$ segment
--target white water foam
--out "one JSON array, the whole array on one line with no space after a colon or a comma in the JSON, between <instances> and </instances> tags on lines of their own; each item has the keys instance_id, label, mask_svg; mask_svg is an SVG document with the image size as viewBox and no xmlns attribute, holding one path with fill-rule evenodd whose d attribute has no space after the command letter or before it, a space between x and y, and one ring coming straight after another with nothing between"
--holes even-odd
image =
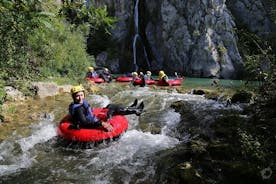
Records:
<instances>
[{"instance_id":1,"label":"white water foam","mask_svg":"<svg viewBox=\"0 0 276 184\"><path fill-rule=\"evenodd\" d=\"M162 118L165 124L162 129L161 132L164 135L170 135L172 130L176 128L176 127L179 123L181 119L179 118L181 117L179 113L176 112L172 109L170 109L170 110L163 114Z\"/></svg>"},{"instance_id":2,"label":"white water foam","mask_svg":"<svg viewBox=\"0 0 276 184\"><path fill-rule=\"evenodd\" d=\"M30 167L35 160L34 156L31 155L30 151L36 144L45 142L56 136L56 131L53 122L44 120L46 121L42 121L37 124L33 125L31 135L28 137L20 138L17 140L12 140L15 138L8 138L0 144L1 151L0 156L0 176L15 172L19 169L23 168L27 168Z\"/></svg>"},{"instance_id":3,"label":"white water foam","mask_svg":"<svg viewBox=\"0 0 276 184\"><path fill-rule=\"evenodd\" d=\"M41 122L33 127L33 133L31 136L24 138L21 139L17 141L20 145L23 152L25 152L34 147L36 144L45 142L49 140L55 136L56 134L55 128L53 124L49 122L43 121L45 122Z\"/></svg>"},{"instance_id":4,"label":"white water foam","mask_svg":"<svg viewBox=\"0 0 276 184\"><path fill-rule=\"evenodd\" d=\"M117 169L124 170L124 181L126 181L137 172L141 171L142 168L144 173L148 173L148 175L153 175L154 171L153 167L149 167L149 164L148 164L156 152L174 147L174 146L180 142L177 139L163 135L157 134L152 134L148 132L143 132L136 130L132 130L125 133L118 142L114 142L111 146L97 151L98 155L91 160L87 165L87 167L92 166L98 171L100 171L97 177L93 183L111 183L107 181L111 178L107 178L112 172ZM91 152L88 150L88 154Z\"/></svg>"}]
</instances>

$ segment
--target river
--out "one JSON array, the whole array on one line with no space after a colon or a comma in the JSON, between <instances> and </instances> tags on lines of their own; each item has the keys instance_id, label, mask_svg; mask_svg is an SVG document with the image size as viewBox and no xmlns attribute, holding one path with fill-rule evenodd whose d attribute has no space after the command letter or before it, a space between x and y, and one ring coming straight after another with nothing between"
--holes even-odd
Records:
<instances>
[{"instance_id":1,"label":"river","mask_svg":"<svg viewBox=\"0 0 276 184\"><path fill-rule=\"evenodd\" d=\"M238 106L226 107L224 102L220 102L206 99L202 96L189 94L180 94L173 88L167 91L165 88L145 87L132 87L126 84L122 89L114 88L107 89L105 93L100 95L94 94L90 94L86 98L93 107L103 107L110 103L120 103L126 105L130 105L137 98L139 103L143 101L145 105L145 111L141 116L131 115L126 116L129 121L129 128L117 141L105 142L89 149L84 149L61 145L56 133L57 121L63 117L55 117L55 114L60 114L66 112L66 109L58 113L49 112L38 121L27 126L29 133L21 134L14 130L12 135L0 143L0 183L29 183L94 183L98 184L121 183L155 183L154 178L156 174L156 155L161 151L165 151L175 147L182 142L189 142L189 136L183 137L179 137L179 133L177 127L180 121L180 114L174 111L170 106L173 102L181 100L186 101L191 104L193 109L198 115L202 114L203 121L213 116L202 113L207 108L211 111L222 110L243 110ZM64 100L60 100L59 103L68 104L69 93Z\"/></svg>"}]
</instances>

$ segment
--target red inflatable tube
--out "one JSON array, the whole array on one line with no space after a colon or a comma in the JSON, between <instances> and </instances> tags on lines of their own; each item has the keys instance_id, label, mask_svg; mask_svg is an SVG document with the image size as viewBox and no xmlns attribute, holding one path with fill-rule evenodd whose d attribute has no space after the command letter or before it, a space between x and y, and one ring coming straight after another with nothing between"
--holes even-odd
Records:
<instances>
[{"instance_id":1,"label":"red inflatable tube","mask_svg":"<svg viewBox=\"0 0 276 184\"><path fill-rule=\"evenodd\" d=\"M157 85L162 86L180 86L182 84L182 80L175 79L173 80L169 80L168 83L161 81L157 81Z\"/></svg>"},{"instance_id":2,"label":"red inflatable tube","mask_svg":"<svg viewBox=\"0 0 276 184\"><path fill-rule=\"evenodd\" d=\"M152 85L155 84L155 80L146 80L146 84L148 85ZM136 79L134 82L134 84L139 85L143 84L142 83L142 80L140 79Z\"/></svg>"},{"instance_id":3,"label":"red inflatable tube","mask_svg":"<svg viewBox=\"0 0 276 184\"><path fill-rule=\"evenodd\" d=\"M87 78L85 79L96 83L101 83L105 82L104 79L100 78Z\"/></svg>"},{"instance_id":4,"label":"red inflatable tube","mask_svg":"<svg viewBox=\"0 0 276 184\"><path fill-rule=\"evenodd\" d=\"M132 81L132 77L128 77L123 76L119 77L115 80L118 82L128 82Z\"/></svg>"},{"instance_id":5,"label":"red inflatable tube","mask_svg":"<svg viewBox=\"0 0 276 184\"><path fill-rule=\"evenodd\" d=\"M60 124L57 129L57 133L59 137L63 138L65 140L80 142L91 142L100 141L108 139L115 137L117 137L128 129L128 121L125 116L117 115L113 116L112 118L107 121L112 124L113 128L113 131L111 132L106 131L103 127L99 127L91 129L85 129L83 128L79 130L75 129L70 129L68 128L71 124L69 120L69 115L67 115L61 120ZM93 113L99 118L105 121L107 113L107 109L93 109Z\"/></svg>"}]
</instances>

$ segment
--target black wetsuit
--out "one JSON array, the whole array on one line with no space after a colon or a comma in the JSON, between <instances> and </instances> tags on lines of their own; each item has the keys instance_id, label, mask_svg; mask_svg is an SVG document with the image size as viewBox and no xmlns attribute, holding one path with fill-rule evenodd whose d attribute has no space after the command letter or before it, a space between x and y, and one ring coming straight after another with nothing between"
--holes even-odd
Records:
<instances>
[{"instance_id":1,"label":"black wetsuit","mask_svg":"<svg viewBox=\"0 0 276 184\"><path fill-rule=\"evenodd\" d=\"M125 107L125 106L118 104L110 104L105 107L108 108L107 117L108 119L112 117L114 115L125 115L136 114L138 117L143 111L144 107L144 103L142 101L138 107L137 106L137 98L131 106L129 106Z\"/></svg>"},{"instance_id":2,"label":"black wetsuit","mask_svg":"<svg viewBox=\"0 0 276 184\"><path fill-rule=\"evenodd\" d=\"M83 104L77 104L71 103L69 107L69 109L70 119L72 123L80 128L92 128L101 125L101 120L94 115L93 116L93 111L90 106L85 100Z\"/></svg>"}]
</instances>

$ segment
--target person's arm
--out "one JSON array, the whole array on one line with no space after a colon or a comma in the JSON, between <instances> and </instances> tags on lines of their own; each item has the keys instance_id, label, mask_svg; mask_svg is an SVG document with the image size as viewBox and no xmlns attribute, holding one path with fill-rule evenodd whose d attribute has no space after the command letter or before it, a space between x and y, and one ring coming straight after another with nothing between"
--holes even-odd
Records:
<instances>
[{"instance_id":1,"label":"person's arm","mask_svg":"<svg viewBox=\"0 0 276 184\"><path fill-rule=\"evenodd\" d=\"M169 83L168 82L168 78L169 77L165 76L162 78L163 82Z\"/></svg>"},{"instance_id":2,"label":"person's arm","mask_svg":"<svg viewBox=\"0 0 276 184\"><path fill-rule=\"evenodd\" d=\"M114 111L115 110L111 109L108 108L107 116L107 120L111 118L113 115Z\"/></svg>"},{"instance_id":3,"label":"person's arm","mask_svg":"<svg viewBox=\"0 0 276 184\"><path fill-rule=\"evenodd\" d=\"M95 125L100 125L104 127L107 131L113 131L113 127L110 123L103 121L102 121L98 118L92 114L92 118L91 120L87 120L85 116L85 109L83 107L79 107L78 109L77 107L75 114L76 112L76 116L80 119L79 120L82 126L86 126L91 124L91 123Z\"/></svg>"}]
</instances>

